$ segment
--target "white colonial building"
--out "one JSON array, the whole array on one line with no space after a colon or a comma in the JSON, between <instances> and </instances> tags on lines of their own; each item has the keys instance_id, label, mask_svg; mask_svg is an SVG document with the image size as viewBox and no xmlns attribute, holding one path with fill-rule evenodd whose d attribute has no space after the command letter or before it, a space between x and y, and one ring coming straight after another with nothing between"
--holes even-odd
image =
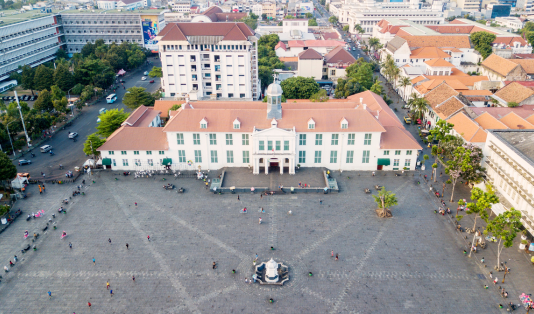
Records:
<instances>
[{"instance_id":1,"label":"white colonial building","mask_svg":"<svg viewBox=\"0 0 534 314\"><path fill-rule=\"evenodd\" d=\"M273 82L267 89L267 102L234 102L208 101L186 102L178 111L170 112L170 118L165 127L147 127L148 120L157 115L143 110L145 118L139 117L133 120L146 121L129 125L125 124L110 136L104 145L99 148L105 166L114 170L162 169L166 166L178 170L214 170L226 167L250 167L254 174L273 172L294 174L296 167L322 167L334 170L386 170L415 169L418 152L421 147L379 95L368 91L351 96L346 102L333 101L318 103L306 100L281 103L281 86ZM139 116L136 110L131 116Z\"/></svg>"},{"instance_id":2,"label":"white colonial building","mask_svg":"<svg viewBox=\"0 0 534 314\"><path fill-rule=\"evenodd\" d=\"M501 200L505 208L511 206L521 211L522 215L521 221L526 229L533 235L534 231L534 130L490 130L488 134L484 152L488 178L498 192L504 197L506 202Z\"/></svg>"},{"instance_id":3,"label":"white colonial building","mask_svg":"<svg viewBox=\"0 0 534 314\"><path fill-rule=\"evenodd\" d=\"M254 100L260 98L260 87L258 77L257 39L253 31L243 22L233 23L219 22L217 23L171 23L161 30L156 38L158 42L163 74L161 84L166 97L184 97L188 95L193 100L209 99L236 98Z\"/></svg>"}]
</instances>

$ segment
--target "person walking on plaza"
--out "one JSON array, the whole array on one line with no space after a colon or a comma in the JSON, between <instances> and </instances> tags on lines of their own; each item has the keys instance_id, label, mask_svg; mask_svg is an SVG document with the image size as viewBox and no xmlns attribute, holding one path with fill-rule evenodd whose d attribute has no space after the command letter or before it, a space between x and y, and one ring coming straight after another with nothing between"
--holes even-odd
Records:
<instances>
[{"instance_id":1,"label":"person walking on plaza","mask_svg":"<svg viewBox=\"0 0 534 314\"><path fill-rule=\"evenodd\" d=\"M112 242L110 238L108 238L108 241L111 246L111 242Z\"/></svg>"},{"instance_id":2,"label":"person walking on plaza","mask_svg":"<svg viewBox=\"0 0 534 314\"><path fill-rule=\"evenodd\" d=\"M42 194L42 188L40 184L38 186L40 194Z\"/></svg>"},{"instance_id":3,"label":"person walking on plaza","mask_svg":"<svg viewBox=\"0 0 534 314\"><path fill-rule=\"evenodd\" d=\"M44 182L42 186L43 192L46 192L45 186Z\"/></svg>"},{"instance_id":4,"label":"person walking on plaza","mask_svg":"<svg viewBox=\"0 0 534 314\"><path fill-rule=\"evenodd\" d=\"M106 284L107 289L109 290L110 287L109 278Z\"/></svg>"},{"instance_id":5,"label":"person walking on plaza","mask_svg":"<svg viewBox=\"0 0 534 314\"><path fill-rule=\"evenodd\" d=\"M216 269L217 267L216 262L213 262L212 269Z\"/></svg>"},{"instance_id":6,"label":"person walking on plaza","mask_svg":"<svg viewBox=\"0 0 534 314\"><path fill-rule=\"evenodd\" d=\"M73 243L69 242L69 248L72 249L72 244Z\"/></svg>"},{"instance_id":7,"label":"person walking on plaza","mask_svg":"<svg viewBox=\"0 0 534 314\"><path fill-rule=\"evenodd\" d=\"M49 299L51 299L52 295L51 291L46 292L48 293Z\"/></svg>"},{"instance_id":8,"label":"person walking on plaza","mask_svg":"<svg viewBox=\"0 0 534 314\"><path fill-rule=\"evenodd\" d=\"M88 306L90 310L92 304L89 302L88 301Z\"/></svg>"},{"instance_id":9,"label":"person walking on plaza","mask_svg":"<svg viewBox=\"0 0 534 314\"><path fill-rule=\"evenodd\" d=\"M260 194L260 201L263 197L263 194Z\"/></svg>"},{"instance_id":10,"label":"person walking on plaza","mask_svg":"<svg viewBox=\"0 0 534 314\"><path fill-rule=\"evenodd\" d=\"M150 243L150 237L151 236L147 235L147 238Z\"/></svg>"},{"instance_id":11,"label":"person walking on plaza","mask_svg":"<svg viewBox=\"0 0 534 314\"><path fill-rule=\"evenodd\" d=\"M96 265L96 262L94 257L92 260L94 265Z\"/></svg>"},{"instance_id":12,"label":"person walking on plaza","mask_svg":"<svg viewBox=\"0 0 534 314\"><path fill-rule=\"evenodd\" d=\"M331 257L334 257L334 251L332 249L331 253Z\"/></svg>"},{"instance_id":13,"label":"person walking on plaza","mask_svg":"<svg viewBox=\"0 0 534 314\"><path fill-rule=\"evenodd\" d=\"M319 201L321 206L322 205L322 201L323 202L321 198Z\"/></svg>"},{"instance_id":14,"label":"person walking on plaza","mask_svg":"<svg viewBox=\"0 0 534 314\"><path fill-rule=\"evenodd\" d=\"M238 194L237 199L239 202L240 200L240 196Z\"/></svg>"},{"instance_id":15,"label":"person walking on plaza","mask_svg":"<svg viewBox=\"0 0 534 314\"><path fill-rule=\"evenodd\" d=\"M135 276L133 274L132 279L134 283L135 281Z\"/></svg>"},{"instance_id":16,"label":"person walking on plaza","mask_svg":"<svg viewBox=\"0 0 534 314\"><path fill-rule=\"evenodd\" d=\"M129 244L127 242L126 245L127 251L129 248Z\"/></svg>"},{"instance_id":17,"label":"person walking on plaza","mask_svg":"<svg viewBox=\"0 0 534 314\"><path fill-rule=\"evenodd\" d=\"M136 208L138 204L137 203L136 201L135 204Z\"/></svg>"},{"instance_id":18,"label":"person walking on plaza","mask_svg":"<svg viewBox=\"0 0 534 314\"><path fill-rule=\"evenodd\" d=\"M338 253L336 253L335 259L337 262L339 258Z\"/></svg>"},{"instance_id":19,"label":"person walking on plaza","mask_svg":"<svg viewBox=\"0 0 534 314\"><path fill-rule=\"evenodd\" d=\"M112 298L113 294L113 290L110 290L110 295Z\"/></svg>"}]
</instances>

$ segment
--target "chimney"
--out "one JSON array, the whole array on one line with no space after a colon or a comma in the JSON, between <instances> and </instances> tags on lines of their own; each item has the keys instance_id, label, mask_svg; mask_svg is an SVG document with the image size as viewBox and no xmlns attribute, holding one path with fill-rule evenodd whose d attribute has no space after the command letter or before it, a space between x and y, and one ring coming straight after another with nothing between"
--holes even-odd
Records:
<instances>
[{"instance_id":1,"label":"chimney","mask_svg":"<svg viewBox=\"0 0 534 314\"><path fill-rule=\"evenodd\" d=\"M379 117L379 110L377 110L376 118L378 121Z\"/></svg>"},{"instance_id":2,"label":"chimney","mask_svg":"<svg viewBox=\"0 0 534 314\"><path fill-rule=\"evenodd\" d=\"M362 104L363 100L363 98L360 98L360 106Z\"/></svg>"},{"instance_id":3,"label":"chimney","mask_svg":"<svg viewBox=\"0 0 534 314\"><path fill-rule=\"evenodd\" d=\"M363 109L366 110L367 106L366 104L363 104Z\"/></svg>"}]
</instances>

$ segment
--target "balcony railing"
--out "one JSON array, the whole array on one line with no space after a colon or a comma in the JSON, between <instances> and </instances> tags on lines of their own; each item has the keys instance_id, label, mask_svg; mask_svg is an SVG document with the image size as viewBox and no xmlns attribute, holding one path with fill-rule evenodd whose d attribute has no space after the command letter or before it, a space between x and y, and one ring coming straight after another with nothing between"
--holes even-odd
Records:
<instances>
[{"instance_id":1,"label":"balcony railing","mask_svg":"<svg viewBox=\"0 0 534 314\"><path fill-rule=\"evenodd\" d=\"M506 173L498 167L494 160L490 159L486 160L486 164L502 177L510 186L513 190L517 193L528 203L532 206L534 206L534 201L532 195L531 195L524 190L524 187L514 180Z\"/></svg>"},{"instance_id":2,"label":"balcony railing","mask_svg":"<svg viewBox=\"0 0 534 314\"><path fill-rule=\"evenodd\" d=\"M195 68L191 68L191 72L195 72L198 70Z\"/></svg>"},{"instance_id":3,"label":"balcony railing","mask_svg":"<svg viewBox=\"0 0 534 314\"><path fill-rule=\"evenodd\" d=\"M521 166L513 161L513 159L511 158L505 153L501 150L496 147L492 142L489 146L491 150L492 150L497 154L507 163L519 173L528 181L533 184L534 184L534 178Z\"/></svg>"}]
</instances>

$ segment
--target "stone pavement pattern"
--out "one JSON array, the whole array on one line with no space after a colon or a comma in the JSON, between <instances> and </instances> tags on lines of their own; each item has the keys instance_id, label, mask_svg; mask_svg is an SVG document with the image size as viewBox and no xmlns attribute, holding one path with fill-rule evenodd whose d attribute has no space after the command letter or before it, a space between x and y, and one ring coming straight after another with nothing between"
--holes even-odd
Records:
<instances>
[{"instance_id":1,"label":"stone pavement pattern","mask_svg":"<svg viewBox=\"0 0 534 314\"><path fill-rule=\"evenodd\" d=\"M58 230L49 230L36 241L38 250L20 254L20 248L30 240L23 240L24 229L33 234L59 206L61 199L72 193L73 185L47 185L46 195L34 193L32 197L17 204L26 213L44 209L47 217L30 221L18 220L0 236L0 262L6 265L15 253L22 260L4 278L0 285L0 313L88 313L87 302L91 302L93 313L230 313L234 312L321 313L424 313L435 312L500 313L496 306L502 300L495 289L484 290L482 286L490 282L477 276L483 270L463 256L461 244L450 223L433 213L432 199L422 185L416 185L414 176L371 177L346 172L336 176L342 190L340 194L291 194L260 198L257 194L241 194L239 202L235 194L215 195L204 190L202 182L192 179L135 179L112 173L99 173L85 190L88 195L74 197L67 214L57 216ZM260 262L272 258L290 266L290 281L282 287L271 287L245 283L243 278L252 276L252 260L257 252ZM363 188L381 184L398 194L399 205L393 209L394 217L390 219L377 219L372 197L363 193ZM163 190L162 185L170 182L187 189L185 194ZM114 292L112 298L105 286L108 279ZM340 255L339 262L330 257L331 249ZM68 233L66 240L59 239L62 229ZM246 206L251 211L240 215L239 210ZM520 275L512 273L509 280L513 281ZM214 260L218 266L215 271L210 267ZM50 301L47 295L48 289L54 294ZM266 213L257 212L262 206ZM270 296L276 301L268 304ZM260 216L264 223L257 224Z\"/></svg>"}]
</instances>

